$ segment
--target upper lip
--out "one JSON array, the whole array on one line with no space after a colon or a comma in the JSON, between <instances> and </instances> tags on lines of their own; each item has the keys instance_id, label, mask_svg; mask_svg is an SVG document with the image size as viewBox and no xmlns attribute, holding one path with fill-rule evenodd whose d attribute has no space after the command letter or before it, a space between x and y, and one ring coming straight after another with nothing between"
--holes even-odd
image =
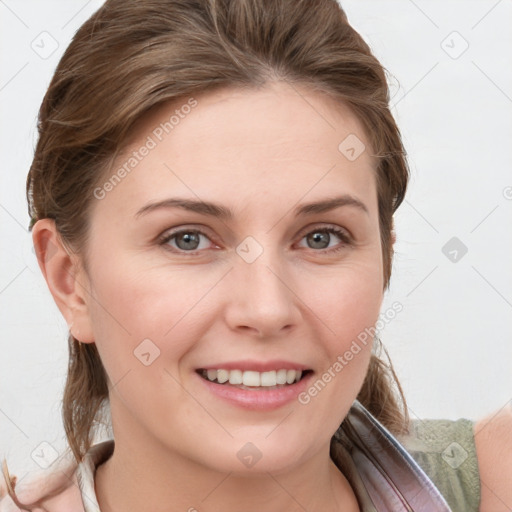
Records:
<instances>
[{"instance_id":1,"label":"upper lip","mask_svg":"<svg viewBox=\"0 0 512 512\"><path fill-rule=\"evenodd\" d=\"M302 364L283 360L262 361L248 360L244 360L242 361L236 361L222 362L203 366L199 369L209 370L218 369L230 370L253 371L263 372L284 369L305 371L311 368Z\"/></svg>"}]
</instances>

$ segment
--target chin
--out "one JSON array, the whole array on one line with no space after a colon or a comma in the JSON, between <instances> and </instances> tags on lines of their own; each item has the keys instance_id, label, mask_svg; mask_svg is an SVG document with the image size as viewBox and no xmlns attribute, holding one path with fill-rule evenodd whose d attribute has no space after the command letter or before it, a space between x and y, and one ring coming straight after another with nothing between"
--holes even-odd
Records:
<instances>
[{"instance_id":1,"label":"chin","mask_svg":"<svg viewBox=\"0 0 512 512\"><path fill-rule=\"evenodd\" d=\"M289 432L284 432L279 435L275 433L270 434L268 429L258 435L254 434L254 428L250 436L238 435L228 441L205 446L203 451L203 456L198 462L216 471L226 473L234 473L242 475L250 475L270 473L277 474L288 470L299 464L311 454L321 450L321 445L317 440L314 446L308 446L306 442L319 439L310 432L294 435ZM204 454L209 454L205 459Z\"/></svg>"}]
</instances>

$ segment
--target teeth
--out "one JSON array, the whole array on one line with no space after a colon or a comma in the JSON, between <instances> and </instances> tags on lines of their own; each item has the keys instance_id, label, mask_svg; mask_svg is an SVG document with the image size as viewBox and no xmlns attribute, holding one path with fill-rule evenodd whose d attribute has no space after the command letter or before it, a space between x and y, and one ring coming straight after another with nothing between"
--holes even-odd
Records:
<instances>
[{"instance_id":1,"label":"teeth","mask_svg":"<svg viewBox=\"0 0 512 512\"><path fill-rule=\"evenodd\" d=\"M247 386L260 386L260 380L261 382L260 374L259 372L253 371L244 371L243 374L242 380L244 385Z\"/></svg>"},{"instance_id":2,"label":"teeth","mask_svg":"<svg viewBox=\"0 0 512 512\"><path fill-rule=\"evenodd\" d=\"M238 385L243 383L243 375L242 371L238 370L233 370L229 372L229 383L233 385Z\"/></svg>"},{"instance_id":3,"label":"teeth","mask_svg":"<svg viewBox=\"0 0 512 512\"><path fill-rule=\"evenodd\" d=\"M264 372L250 371L216 369L210 369L203 372L203 376L209 380L223 384L227 382L232 385L242 385L252 387L270 387L278 385L291 384L300 380L302 376L302 371L298 370L292 370L282 369Z\"/></svg>"},{"instance_id":4,"label":"teeth","mask_svg":"<svg viewBox=\"0 0 512 512\"><path fill-rule=\"evenodd\" d=\"M226 370L222 370L222 369L216 371L217 375L217 381L222 384L223 383L227 382L229 379L229 372ZM212 380L208 374L207 375L208 379L211 380Z\"/></svg>"},{"instance_id":5,"label":"teeth","mask_svg":"<svg viewBox=\"0 0 512 512\"><path fill-rule=\"evenodd\" d=\"M277 384L276 377L276 371L267 371L269 372L265 372L261 373L261 386L270 387L270 386L274 386Z\"/></svg>"},{"instance_id":6,"label":"teeth","mask_svg":"<svg viewBox=\"0 0 512 512\"><path fill-rule=\"evenodd\" d=\"M290 384L294 382L295 380L296 375L296 371L294 370L287 370L287 374L286 379L287 384Z\"/></svg>"},{"instance_id":7,"label":"teeth","mask_svg":"<svg viewBox=\"0 0 512 512\"><path fill-rule=\"evenodd\" d=\"M277 384L281 385L286 384L287 370L285 369L281 369L276 372L276 380Z\"/></svg>"}]
</instances>

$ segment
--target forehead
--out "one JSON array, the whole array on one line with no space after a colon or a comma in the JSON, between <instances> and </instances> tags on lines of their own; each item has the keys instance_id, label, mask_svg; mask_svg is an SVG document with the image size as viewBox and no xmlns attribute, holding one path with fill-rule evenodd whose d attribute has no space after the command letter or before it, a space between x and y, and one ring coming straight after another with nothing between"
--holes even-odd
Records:
<instances>
[{"instance_id":1,"label":"forehead","mask_svg":"<svg viewBox=\"0 0 512 512\"><path fill-rule=\"evenodd\" d=\"M111 203L132 216L144 201L164 199L168 194L207 199L213 194L217 200L237 204L246 204L256 200L261 205L287 199L295 202L305 195L308 200L336 192L355 194L367 200L375 198L375 162L361 123L348 106L322 93L287 83L273 83L259 89L230 88L200 94L160 105L141 118L134 128L129 141L99 185L113 181L101 209Z\"/></svg>"}]
</instances>

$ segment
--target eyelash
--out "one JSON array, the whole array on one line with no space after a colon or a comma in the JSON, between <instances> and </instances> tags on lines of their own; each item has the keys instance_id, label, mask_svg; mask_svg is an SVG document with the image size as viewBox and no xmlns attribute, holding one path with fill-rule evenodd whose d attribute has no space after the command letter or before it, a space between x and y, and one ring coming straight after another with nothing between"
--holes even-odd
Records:
<instances>
[{"instance_id":1,"label":"eyelash","mask_svg":"<svg viewBox=\"0 0 512 512\"><path fill-rule=\"evenodd\" d=\"M341 244L333 248L316 250L311 248L312 251L327 254L333 254L339 252L352 244L352 241L347 232L336 227L330 226L313 229L305 233L300 240L304 239L305 237L314 233L330 233L334 234L340 238ZM181 229L177 231L165 234L158 239L159 245L164 246L180 234L191 233L202 235L211 241L207 234L200 230L191 228L189 229ZM174 253L196 255L203 251L203 250L188 251L173 247L173 248L166 249Z\"/></svg>"}]
</instances>

